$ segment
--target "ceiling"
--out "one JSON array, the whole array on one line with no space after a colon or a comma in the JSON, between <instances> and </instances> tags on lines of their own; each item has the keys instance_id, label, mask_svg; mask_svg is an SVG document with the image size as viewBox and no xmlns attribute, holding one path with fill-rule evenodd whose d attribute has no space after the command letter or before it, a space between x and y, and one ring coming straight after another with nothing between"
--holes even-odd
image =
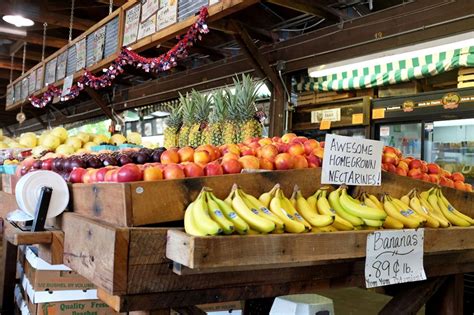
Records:
<instances>
[{"instance_id":1,"label":"ceiling","mask_svg":"<svg viewBox=\"0 0 474 315\"><path fill-rule=\"evenodd\" d=\"M210 25L211 32L200 42L191 49L191 54L170 72L156 75L144 73L133 69L127 69L126 73L116 80L114 88L101 92L106 101L111 101L118 90L124 95L130 88L151 80L155 80L181 72L187 72L201 66L240 55L242 50L229 28L229 21L237 21L246 28L255 45L260 49L293 39L326 27L347 23L355 19L405 2L401 0L265 0L233 15L227 19L216 21ZM68 42L71 4L68 0L31 0L27 1L13 0L0 0L0 14L20 14L35 21L35 25L24 29L28 32L25 37L1 32L2 27L16 28L0 20L0 128L15 124L16 111L8 112L4 111L6 86L9 82L11 68L13 71L13 80L21 74L22 66L23 42L27 43L26 50L25 71L40 61L42 55L43 23L48 22L45 52L45 58ZM95 23L107 16L109 9L109 0L76 0L72 37L76 37ZM50 117L72 117L82 110L76 109L76 105L92 103L91 98L86 92L76 99L65 103L59 103L40 110L26 105L24 109L28 118L35 117L45 128ZM146 56L156 56L167 51L177 40L171 40L140 53ZM126 2L125 0L114 0L114 9ZM10 67L10 55L16 51L13 68Z\"/></svg>"}]
</instances>

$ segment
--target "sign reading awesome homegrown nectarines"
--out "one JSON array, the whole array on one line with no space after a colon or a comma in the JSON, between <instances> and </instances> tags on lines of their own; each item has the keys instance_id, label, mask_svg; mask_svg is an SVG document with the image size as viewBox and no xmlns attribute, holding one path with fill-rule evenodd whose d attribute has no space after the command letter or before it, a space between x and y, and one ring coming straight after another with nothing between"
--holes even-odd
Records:
<instances>
[{"instance_id":1,"label":"sign reading awesome homegrown nectarines","mask_svg":"<svg viewBox=\"0 0 474 315\"><path fill-rule=\"evenodd\" d=\"M383 143L379 141L370 140L327 134L325 141L324 154L321 181L322 184L341 184L365 186L379 186L381 183L381 160L383 148Z\"/></svg>"}]
</instances>

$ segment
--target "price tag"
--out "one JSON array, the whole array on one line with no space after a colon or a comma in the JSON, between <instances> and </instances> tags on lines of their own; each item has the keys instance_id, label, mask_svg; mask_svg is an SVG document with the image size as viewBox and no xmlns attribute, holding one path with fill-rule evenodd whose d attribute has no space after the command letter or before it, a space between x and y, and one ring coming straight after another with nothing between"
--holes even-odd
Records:
<instances>
[{"instance_id":1,"label":"price tag","mask_svg":"<svg viewBox=\"0 0 474 315\"><path fill-rule=\"evenodd\" d=\"M423 263L423 255L424 229L413 230L409 229L407 230L379 231L369 234L367 238L367 242L365 272L366 287L369 288L409 282L421 281L426 279Z\"/></svg>"},{"instance_id":2,"label":"price tag","mask_svg":"<svg viewBox=\"0 0 474 315\"><path fill-rule=\"evenodd\" d=\"M318 129L323 130L329 130L331 127L331 121L329 120L323 120L325 119L321 120L320 124L320 128Z\"/></svg>"},{"instance_id":3,"label":"price tag","mask_svg":"<svg viewBox=\"0 0 474 315\"><path fill-rule=\"evenodd\" d=\"M353 114L352 117L352 124L363 124L364 114L362 113L356 113L358 114Z\"/></svg>"},{"instance_id":4,"label":"price tag","mask_svg":"<svg viewBox=\"0 0 474 315\"><path fill-rule=\"evenodd\" d=\"M372 112L372 118L375 119L381 119L385 118L385 108L380 108L376 109L373 109Z\"/></svg>"}]
</instances>

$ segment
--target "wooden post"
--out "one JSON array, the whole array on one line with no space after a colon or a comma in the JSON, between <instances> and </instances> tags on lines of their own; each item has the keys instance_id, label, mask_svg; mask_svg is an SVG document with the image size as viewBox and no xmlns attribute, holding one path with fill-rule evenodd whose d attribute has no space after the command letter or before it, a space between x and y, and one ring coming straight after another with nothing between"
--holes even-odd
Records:
<instances>
[{"instance_id":1,"label":"wooden post","mask_svg":"<svg viewBox=\"0 0 474 315\"><path fill-rule=\"evenodd\" d=\"M426 314L434 315L455 314L463 314L464 281L464 274L457 274L448 277L444 284L430 299L426 304Z\"/></svg>"},{"instance_id":2,"label":"wooden post","mask_svg":"<svg viewBox=\"0 0 474 315\"><path fill-rule=\"evenodd\" d=\"M16 272L17 250L18 248L7 240L4 234L3 237L3 246L2 267L0 273L0 314L14 314L14 291L16 280Z\"/></svg>"}]
</instances>

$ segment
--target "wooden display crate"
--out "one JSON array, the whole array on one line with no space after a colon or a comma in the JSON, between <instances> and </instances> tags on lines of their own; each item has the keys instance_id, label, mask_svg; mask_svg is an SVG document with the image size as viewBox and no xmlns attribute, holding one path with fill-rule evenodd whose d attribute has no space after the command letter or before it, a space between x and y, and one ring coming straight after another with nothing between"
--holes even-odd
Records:
<instances>
[{"instance_id":1,"label":"wooden display crate","mask_svg":"<svg viewBox=\"0 0 474 315\"><path fill-rule=\"evenodd\" d=\"M216 195L221 198L225 198L231 190L233 184L236 183L246 191L258 195L270 190L276 183L280 183L286 194L291 195L295 184L298 184L304 194L314 193L315 188L319 186L321 169L309 169L282 171L261 172L249 174L240 174L158 181L152 182L79 184L72 185L73 211L83 215L121 226L140 226L180 220L184 219L184 212L188 204L197 197L202 187L207 186L213 189Z\"/></svg>"},{"instance_id":2,"label":"wooden display crate","mask_svg":"<svg viewBox=\"0 0 474 315\"><path fill-rule=\"evenodd\" d=\"M474 68L462 68L458 70L458 83L457 87L460 88L474 87Z\"/></svg>"}]
</instances>

